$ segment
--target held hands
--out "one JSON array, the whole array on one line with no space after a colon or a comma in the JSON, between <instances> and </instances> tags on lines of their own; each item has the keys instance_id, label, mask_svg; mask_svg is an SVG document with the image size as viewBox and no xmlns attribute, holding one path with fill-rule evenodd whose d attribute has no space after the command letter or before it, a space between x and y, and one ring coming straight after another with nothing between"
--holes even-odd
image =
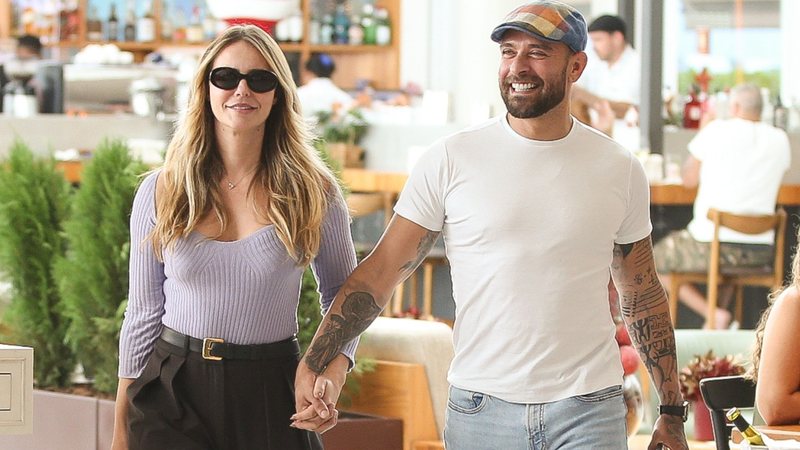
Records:
<instances>
[{"instance_id":1,"label":"held hands","mask_svg":"<svg viewBox=\"0 0 800 450\"><path fill-rule=\"evenodd\" d=\"M338 412L335 407L346 377L349 361L344 355L340 354L329 364L323 373L318 375L309 369L304 360L299 363L295 381L295 391L296 413L291 418L291 427L322 433L336 425L338 418Z\"/></svg>"},{"instance_id":2,"label":"held hands","mask_svg":"<svg viewBox=\"0 0 800 450\"><path fill-rule=\"evenodd\" d=\"M684 425L680 417L665 415L660 415L655 423L652 438L647 450L688 450L688 446L684 432Z\"/></svg>"}]
</instances>

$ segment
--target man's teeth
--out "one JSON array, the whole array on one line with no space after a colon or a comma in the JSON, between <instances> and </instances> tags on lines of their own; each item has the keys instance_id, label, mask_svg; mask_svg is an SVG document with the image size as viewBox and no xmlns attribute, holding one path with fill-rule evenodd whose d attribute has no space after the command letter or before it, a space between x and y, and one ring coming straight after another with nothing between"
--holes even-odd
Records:
<instances>
[{"instance_id":1,"label":"man's teeth","mask_svg":"<svg viewBox=\"0 0 800 450\"><path fill-rule=\"evenodd\" d=\"M516 91L525 91L530 90L534 88L534 84L532 83L512 83L512 88Z\"/></svg>"}]
</instances>

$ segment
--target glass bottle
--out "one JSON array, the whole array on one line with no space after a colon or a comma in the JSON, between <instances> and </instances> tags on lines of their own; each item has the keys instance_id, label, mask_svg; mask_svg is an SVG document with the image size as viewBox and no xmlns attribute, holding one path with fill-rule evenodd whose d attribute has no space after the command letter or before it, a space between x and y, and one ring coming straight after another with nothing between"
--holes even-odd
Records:
<instances>
[{"instance_id":1,"label":"glass bottle","mask_svg":"<svg viewBox=\"0 0 800 450\"><path fill-rule=\"evenodd\" d=\"M136 22L134 8L133 4L129 0L125 23L124 32L124 41L132 41L136 40Z\"/></svg>"},{"instance_id":2,"label":"glass bottle","mask_svg":"<svg viewBox=\"0 0 800 450\"><path fill-rule=\"evenodd\" d=\"M89 11L89 14L87 20L87 39L90 41L101 41L103 38L102 27L102 23L99 18L96 7L92 6Z\"/></svg>"},{"instance_id":3,"label":"glass bottle","mask_svg":"<svg viewBox=\"0 0 800 450\"><path fill-rule=\"evenodd\" d=\"M787 107L783 105L780 95L777 95L773 110L773 126L783 129L783 130L787 130L788 124L789 111Z\"/></svg>"},{"instance_id":4,"label":"glass bottle","mask_svg":"<svg viewBox=\"0 0 800 450\"><path fill-rule=\"evenodd\" d=\"M377 26L374 15L374 6L370 3L366 3L363 5L362 12L361 25L363 29L363 43L366 45L376 45L376 38Z\"/></svg>"},{"instance_id":5,"label":"glass bottle","mask_svg":"<svg viewBox=\"0 0 800 450\"><path fill-rule=\"evenodd\" d=\"M152 2L145 2L145 12L139 19L137 22L136 31L136 37L138 42L151 42L155 40L155 20L152 11Z\"/></svg>"},{"instance_id":6,"label":"glass bottle","mask_svg":"<svg viewBox=\"0 0 800 450\"><path fill-rule=\"evenodd\" d=\"M352 45L362 45L364 38L364 31L361 24L361 19L358 15L354 15L351 19L348 34L349 43Z\"/></svg>"},{"instance_id":7,"label":"glass bottle","mask_svg":"<svg viewBox=\"0 0 800 450\"><path fill-rule=\"evenodd\" d=\"M323 20L320 29L319 43L325 45L331 44L333 40L333 17L329 14L323 15Z\"/></svg>"},{"instance_id":8,"label":"glass bottle","mask_svg":"<svg viewBox=\"0 0 800 450\"><path fill-rule=\"evenodd\" d=\"M309 22L309 43L313 45L320 44L320 40L321 28L322 24L317 16L312 16Z\"/></svg>"},{"instance_id":9,"label":"glass bottle","mask_svg":"<svg viewBox=\"0 0 800 450\"><path fill-rule=\"evenodd\" d=\"M684 106L683 127L689 129L695 129L699 128L700 120L702 116L702 103L699 97L697 87L694 86L691 92L688 100Z\"/></svg>"},{"instance_id":10,"label":"glass bottle","mask_svg":"<svg viewBox=\"0 0 800 450\"><path fill-rule=\"evenodd\" d=\"M386 46L391 44L391 27L389 21L389 14L387 9L383 8L378 8L375 10L376 24L376 45Z\"/></svg>"},{"instance_id":11,"label":"glass bottle","mask_svg":"<svg viewBox=\"0 0 800 450\"><path fill-rule=\"evenodd\" d=\"M119 20L117 16L115 3L111 3L109 16L106 25L106 40L111 41L117 41L119 38Z\"/></svg>"},{"instance_id":12,"label":"glass bottle","mask_svg":"<svg viewBox=\"0 0 800 450\"><path fill-rule=\"evenodd\" d=\"M349 39L348 32L350 24L350 20L347 14L345 5L343 2L339 2L336 7L334 16L333 17L333 43L338 44L347 44Z\"/></svg>"},{"instance_id":13,"label":"glass bottle","mask_svg":"<svg viewBox=\"0 0 800 450\"><path fill-rule=\"evenodd\" d=\"M759 445L763 446L766 445L761 434L753 427L750 424L741 414L737 407L729 409L726 415L727 419L732 422L739 430L746 441L752 445Z\"/></svg>"},{"instance_id":14,"label":"glass bottle","mask_svg":"<svg viewBox=\"0 0 800 450\"><path fill-rule=\"evenodd\" d=\"M196 4L192 7L192 11L189 23L186 29L186 41L189 43L199 43L203 41L204 36L199 6Z\"/></svg>"},{"instance_id":15,"label":"glass bottle","mask_svg":"<svg viewBox=\"0 0 800 450\"><path fill-rule=\"evenodd\" d=\"M162 7L161 20L161 40L165 42L170 42L173 37L173 26L172 11L170 8L168 3L164 0L162 0L161 7Z\"/></svg>"}]
</instances>

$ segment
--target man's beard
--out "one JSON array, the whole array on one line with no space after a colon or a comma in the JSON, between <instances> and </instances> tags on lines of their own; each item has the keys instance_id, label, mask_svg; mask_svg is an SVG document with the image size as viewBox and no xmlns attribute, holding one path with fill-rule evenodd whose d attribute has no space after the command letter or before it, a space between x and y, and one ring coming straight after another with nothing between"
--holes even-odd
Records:
<instances>
[{"instance_id":1,"label":"man's beard","mask_svg":"<svg viewBox=\"0 0 800 450\"><path fill-rule=\"evenodd\" d=\"M512 99L510 92L511 82L500 81L501 96L509 113L514 117L519 119L536 118L550 111L564 100L565 96L566 75L565 73L554 83L545 84L541 78L535 77L531 80L526 80L523 82L531 82L538 86L539 91L536 95L530 96L516 96Z\"/></svg>"}]
</instances>

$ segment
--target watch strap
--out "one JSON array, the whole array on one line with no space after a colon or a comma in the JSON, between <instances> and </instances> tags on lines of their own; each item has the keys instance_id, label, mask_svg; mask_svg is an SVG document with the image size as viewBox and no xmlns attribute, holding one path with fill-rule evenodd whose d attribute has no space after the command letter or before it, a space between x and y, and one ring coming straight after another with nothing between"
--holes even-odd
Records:
<instances>
[{"instance_id":1,"label":"watch strap","mask_svg":"<svg viewBox=\"0 0 800 450\"><path fill-rule=\"evenodd\" d=\"M659 414L663 414L681 417L685 422L688 415L688 402L684 401L682 405L659 405Z\"/></svg>"}]
</instances>

